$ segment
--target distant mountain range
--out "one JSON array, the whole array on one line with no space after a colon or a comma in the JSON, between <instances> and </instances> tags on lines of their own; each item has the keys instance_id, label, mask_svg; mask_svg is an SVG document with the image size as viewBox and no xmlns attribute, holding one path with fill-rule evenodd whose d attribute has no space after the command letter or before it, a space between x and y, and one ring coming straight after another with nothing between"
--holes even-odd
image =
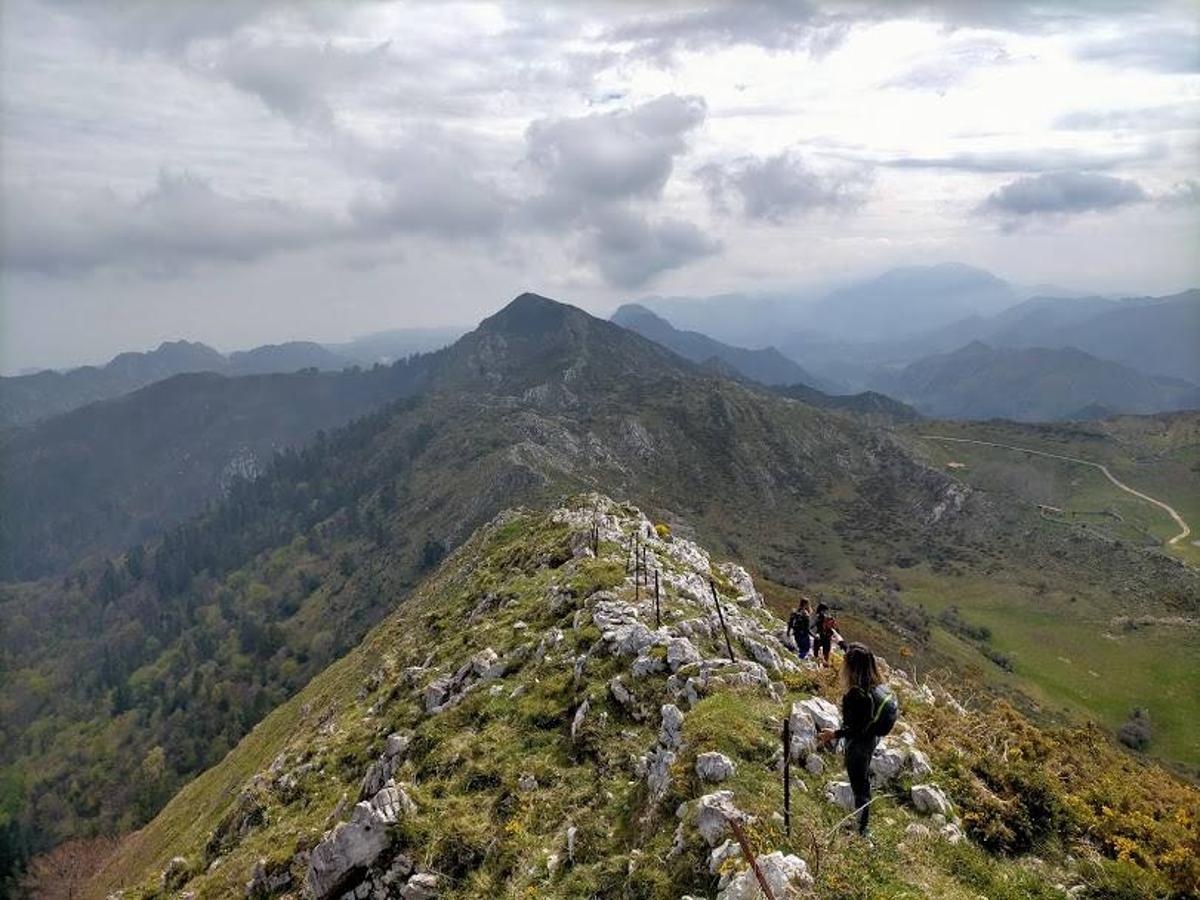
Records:
<instances>
[{"instance_id":1,"label":"distant mountain range","mask_svg":"<svg viewBox=\"0 0 1200 900\"><path fill-rule=\"evenodd\" d=\"M753 297L648 299L644 306L721 341L736 333L749 347L769 337L780 354L802 366L813 378L840 385L842 392L872 389L915 404L925 414L961 417L1002 415L1027 420L1109 412L1169 410L1196 405L1195 385L1200 383L1200 289L1163 297L1142 297L1119 300L1040 285L1065 296L1028 296L1028 291L968 265L898 268L870 280L843 287L816 301L789 303L778 295ZM984 343L991 352L985 366L979 347L963 350L974 342ZM947 381L952 373L967 380L952 387ZM1053 352L1021 354L999 352L1040 349Z\"/></svg>"},{"instance_id":2,"label":"distant mountain range","mask_svg":"<svg viewBox=\"0 0 1200 900\"><path fill-rule=\"evenodd\" d=\"M1100 417L1120 413L1145 413L1200 407L1200 387L1184 381L1151 376L1117 363L1100 359L1079 349L994 348L977 341L953 352L928 356L894 373L879 372L875 380L875 388L914 405L921 413L938 418L971 419L1005 418L1020 421L1044 421Z\"/></svg>"},{"instance_id":3,"label":"distant mountain range","mask_svg":"<svg viewBox=\"0 0 1200 900\"><path fill-rule=\"evenodd\" d=\"M314 342L296 341L262 346L225 355L205 344L183 340L163 343L151 351L121 353L104 366L84 366L63 372L52 370L0 378L0 427L30 424L96 401L117 397L172 376L187 373L210 372L233 376L296 372L305 369L335 371L358 365L388 364L416 353L432 351L453 342L464 330L455 328L431 329L398 329L372 334L342 344L326 345Z\"/></svg>"},{"instance_id":4,"label":"distant mountain range","mask_svg":"<svg viewBox=\"0 0 1200 900\"><path fill-rule=\"evenodd\" d=\"M852 605L867 634L913 646L931 668L943 662L921 605L901 601L893 574L918 566L939 599L1003 567L1007 585L1066 584L1084 607L1094 595L1108 603L1117 584L1134 596L1183 597L1193 583L1173 560L1109 542L1080 541L1015 501L974 490L931 459L914 432L780 396L764 387L718 375L625 328L545 298L526 293L446 349L363 371L245 376L184 374L4 435L3 595L0 599L0 645L6 676L0 682L0 782L13 785L18 820L48 841L143 824L190 777L221 759L257 723L412 596L413 586L455 552L474 530L507 508L538 505L578 491L618 492L683 538L693 533L719 553L735 547L738 559L773 583L772 603L788 602L792 586L835 584L834 603ZM571 625L570 612L547 593L546 567L568 565L579 599L598 589L567 529L546 522L531 545L490 549L479 558L536 593L543 617L521 624L535 635ZM471 597L453 621L479 635L519 613L491 578L456 585ZM193 795L213 819L195 834L216 852L258 806L244 806L236 787ZM567 667L539 680L559 700L579 701L571 676L576 647L563 646L544 664ZM560 738L570 723L535 696L520 707ZM319 834L336 797L303 808ZM241 864L218 870L240 896L246 890ZM328 699L310 694L312 723L327 722ZM352 717L381 742L391 724L365 721L356 709ZM84 772L88 803L64 803ZM606 658L594 656L587 677L611 678ZM459 639L455 632L420 632L446 649ZM333 790L326 771L312 769L304 782ZM627 584L621 564L602 567L615 584ZM299 812L271 802L270 822ZM489 846L494 823L484 822L479 847ZM618 893L628 866L611 869Z\"/></svg>"},{"instance_id":5,"label":"distant mountain range","mask_svg":"<svg viewBox=\"0 0 1200 900\"><path fill-rule=\"evenodd\" d=\"M677 329L668 321L641 305L632 303L621 306L612 316L611 321L668 348L686 359L703 364L715 359L747 379L768 385L784 385L803 384L826 393L838 393L841 386L813 375L773 347L749 349L728 345L698 332Z\"/></svg>"},{"instance_id":6,"label":"distant mountain range","mask_svg":"<svg viewBox=\"0 0 1200 900\"><path fill-rule=\"evenodd\" d=\"M836 339L863 342L893 340L918 334L968 316L996 314L1020 301L1021 296L1014 287L989 272L961 264L950 263L931 267L908 267L891 270L876 278L834 291L806 311L809 326L805 329Z\"/></svg>"}]
</instances>

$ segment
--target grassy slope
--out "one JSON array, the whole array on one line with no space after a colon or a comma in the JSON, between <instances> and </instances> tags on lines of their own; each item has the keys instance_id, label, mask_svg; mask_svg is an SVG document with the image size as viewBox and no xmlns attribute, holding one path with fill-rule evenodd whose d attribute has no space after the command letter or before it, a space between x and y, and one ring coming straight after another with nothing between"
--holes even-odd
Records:
<instances>
[{"instance_id":1,"label":"grassy slope","mask_svg":"<svg viewBox=\"0 0 1200 900\"><path fill-rule=\"evenodd\" d=\"M1200 596L1182 597L1183 605L1168 603L1145 588L1107 590L1057 578L1054 573L1026 571L1017 558L1000 571L947 578L922 566L896 572L906 596L935 614L955 604L968 622L991 629L989 646L1013 658L1016 679L987 663L974 647L937 628L935 637L964 659L974 655L987 679L1006 688L1018 686L1049 711L1094 718L1108 728L1120 726L1134 706L1149 707L1156 729L1154 755L1200 768L1200 724L1192 713L1200 704L1200 628L1177 622L1180 616L1196 621ZM934 463L961 462L966 467L952 470L961 479L992 494L1010 495L1026 505L1029 530L1052 537L1052 531L1079 539L1115 538L1144 547L1151 553L1167 552L1191 566L1200 561L1200 549L1189 544L1166 550L1161 543L1178 531L1167 514L1115 488L1098 471L1069 463L988 447L923 441L922 447ZM1012 444L1090 459L1108 465L1118 478L1175 506L1194 528L1200 525L1200 480L1194 467L1200 459L1200 415L1185 415L1119 419L1080 428L989 423L924 425L920 431ZM1119 627L1113 620L1122 616L1150 616L1177 620L1133 629ZM1040 518L1035 508L1040 501L1077 514ZM1125 521L1091 513L1114 509Z\"/></svg>"},{"instance_id":2,"label":"grassy slope","mask_svg":"<svg viewBox=\"0 0 1200 900\"><path fill-rule=\"evenodd\" d=\"M904 839L914 813L891 795L878 801L873 852L833 829L842 814L819 798L825 779L799 771L793 803L795 829L788 839L771 815L778 807L778 775L770 768L781 717L791 700L817 693L836 696L832 675L813 672L785 676L784 703L752 690L716 690L687 712L684 751L673 769L673 787L660 805L651 807L632 771L634 757L655 741L663 677L631 681L621 660L603 653L593 658L580 685L572 685L572 660L600 637L592 624L572 628L575 611L595 589L609 587L632 600L620 545L602 544L602 559L566 563L568 531L540 515L524 515L476 535L355 650L262 722L222 762L184 789L149 826L130 838L93 885L97 896L117 886L136 887L125 896L158 896L157 874L172 856L183 855L196 874L185 887L199 899L240 895L255 859L286 868L293 853L318 841L340 796L355 796L361 773L393 729L412 730L416 739L396 780L408 783L421 812L396 827L394 839L421 863L446 874L447 897L676 897L688 891L712 896L715 878L706 872L706 850L690 839L683 855L670 855L677 803L704 792L691 771L696 751L719 749L739 763L731 787L739 806L760 816L750 835L759 853L774 848L797 853L819 870L815 893L823 898L1046 898L1058 896L1055 881L1101 884L1112 866L1071 863L1052 829L1039 846L1040 861L995 858L975 845ZM1115 779L1113 805L1145 804L1147 793L1170 824L1198 798L1153 770L1134 775L1127 760L1093 736L1055 742L1004 716L958 718L944 707L905 700L906 716L982 838L995 823L971 804L974 755L1003 739L1017 773L1024 743L1041 740L1035 771L1061 766L1056 756L1081 745L1084 760ZM420 709L420 691L429 673L407 680L403 670L432 656L434 666L449 671L484 645L509 655L519 642L532 643L555 626L563 628L565 647L543 661L529 660L502 680L503 691L475 690L456 708L430 717ZM262 799L267 825L251 829L212 867L204 857L204 843L235 805L239 789ZM286 769L302 761L314 764L293 796L277 795L265 770L282 752ZM576 863L551 876L545 866L550 853L562 853L563 829L572 821L580 827ZM623 671L647 717L632 717L608 696L606 682ZM470 629L461 623L489 591L508 599ZM574 710L585 695L593 706L579 743L566 737ZM1146 834L1137 849L1156 865L1172 865L1160 838ZM1099 803L1081 792L1074 815L1098 816ZM516 790L522 772L535 774L540 787L530 794ZM665 616L688 605L669 592ZM1074 774L1084 792L1098 779ZM706 656L717 656L716 646L701 645ZM1096 851L1075 845L1079 858ZM1142 874L1152 889L1159 877Z\"/></svg>"}]
</instances>

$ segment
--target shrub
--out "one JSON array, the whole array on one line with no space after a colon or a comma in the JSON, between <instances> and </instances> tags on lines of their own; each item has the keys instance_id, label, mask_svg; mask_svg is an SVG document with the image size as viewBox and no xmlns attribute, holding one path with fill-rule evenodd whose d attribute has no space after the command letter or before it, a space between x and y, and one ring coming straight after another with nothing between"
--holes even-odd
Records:
<instances>
[{"instance_id":1,"label":"shrub","mask_svg":"<svg viewBox=\"0 0 1200 900\"><path fill-rule=\"evenodd\" d=\"M1146 749L1152 741L1152 727L1148 709L1138 707L1133 710L1128 720L1119 729L1117 734L1120 741L1130 748L1141 751Z\"/></svg>"}]
</instances>

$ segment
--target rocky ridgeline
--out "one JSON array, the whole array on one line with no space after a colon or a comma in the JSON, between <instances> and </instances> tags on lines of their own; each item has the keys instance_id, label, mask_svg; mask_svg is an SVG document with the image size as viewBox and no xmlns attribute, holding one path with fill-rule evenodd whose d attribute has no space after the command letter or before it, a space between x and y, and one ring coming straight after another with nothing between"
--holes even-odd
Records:
<instances>
[{"instance_id":1,"label":"rocky ridgeline","mask_svg":"<svg viewBox=\"0 0 1200 900\"><path fill-rule=\"evenodd\" d=\"M571 712L568 741L617 729L606 713L594 711L602 692L635 721L657 727L657 736L636 761L633 774L645 784L643 816L657 814L677 774L688 711L708 695L724 690L748 691L782 704L787 691L782 678L817 666L797 659L782 621L770 613L746 570L733 563L714 564L705 550L689 540L660 534L641 512L595 495L550 513L553 524L569 529L572 558L558 565L543 602L570 616L573 630L592 628L600 635L582 653L571 652L563 628L536 633L521 620L511 624L511 645L503 652L483 645L452 667L444 663L403 667L395 659L381 667L359 694L361 704L382 686L413 696L427 718L441 716L479 690L498 698L518 698L527 687L520 675L530 663L568 668L585 698ZM430 900L446 888L438 872L425 869L417 854L396 851L392 830L405 819L423 815L411 785L396 780L413 745L413 733L387 734L380 754L365 767L353 806L347 797L329 816L333 824L320 841L282 866L259 860L246 883L247 896L299 895L311 898ZM694 746L696 781L712 790L681 803L675 809L674 853L698 836L708 849L710 872L719 877L717 900L746 900L762 895L730 829L731 820L751 825L755 817L739 808L734 791L719 787L733 777L741 763L718 751ZM931 779L933 772L914 731L901 720L893 734L882 741L871 765L872 779L883 790L909 783L912 809L930 816L941 838L955 842L962 837L950 803ZM839 709L829 700L815 696L791 704L791 759L814 776L840 767L840 757L817 749L817 732L840 725ZM255 828L253 794L265 788L283 792L305 773L287 769L285 753L253 781L211 841L206 854L217 866L228 845ZM602 556L627 566L624 584L578 596L565 586L580 561L593 558L593 526L597 529ZM794 855L758 846L758 867L780 899L813 884L807 863ZM635 584L628 549L633 536L645 550L647 570L661 573L661 625L656 627L653 579ZM903 673L892 669L889 678L903 705L953 700L913 685ZM561 846L543 862L550 875L574 862L576 828L565 827ZM854 808L849 783L831 778L823 788L826 800L850 812ZM481 598L466 620L481 623L506 601L492 593ZM736 659L729 659L709 580L719 585L724 621ZM596 683L589 673L615 657L621 673ZM935 837L931 827L914 821L907 834L913 840ZM537 792L537 778L528 773L520 777L519 791ZM175 885L179 873L170 868L162 874L164 887ZM500 516L489 528L501 529L519 514ZM292 883L295 871L307 871L303 885ZM782 748L771 765L778 772L783 765ZM641 697L664 697L670 702L649 704ZM368 717L378 714L378 701L365 709Z\"/></svg>"}]
</instances>

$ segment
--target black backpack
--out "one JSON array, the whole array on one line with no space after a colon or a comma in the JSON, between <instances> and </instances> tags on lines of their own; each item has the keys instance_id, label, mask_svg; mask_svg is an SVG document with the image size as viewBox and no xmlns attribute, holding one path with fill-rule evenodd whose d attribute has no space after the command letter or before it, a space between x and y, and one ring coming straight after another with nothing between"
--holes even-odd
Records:
<instances>
[{"instance_id":1,"label":"black backpack","mask_svg":"<svg viewBox=\"0 0 1200 900\"><path fill-rule=\"evenodd\" d=\"M888 735L893 729L899 716L899 706L898 701L893 692L886 686L881 684L874 687L870 693L872 704L872 717L869 727L869 731L872 736L881 737Z\"/></svg>"}]
</instances>

